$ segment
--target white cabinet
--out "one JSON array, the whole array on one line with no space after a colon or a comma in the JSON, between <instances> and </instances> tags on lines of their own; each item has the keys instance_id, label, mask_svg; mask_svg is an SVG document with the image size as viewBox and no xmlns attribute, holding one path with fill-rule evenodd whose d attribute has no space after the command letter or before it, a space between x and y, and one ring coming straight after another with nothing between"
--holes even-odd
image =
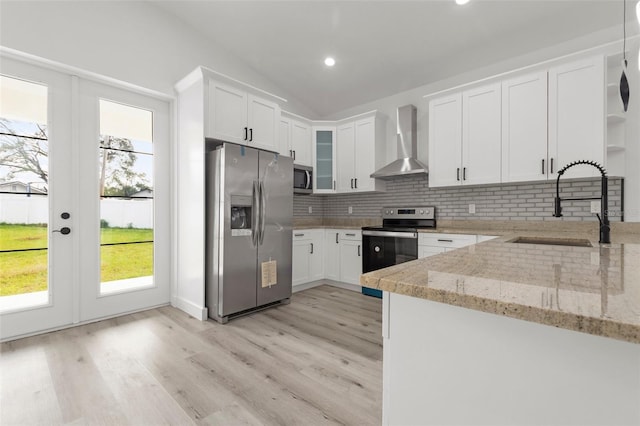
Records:
<instances>
[{"instance_id":1,"label":"white cabinet","mask_svg":"<svg viewBox=\"0 0 640 426\"><path fill-rule=\"evenodd\" d=\"M339 281L340 279L340 231L335 229L325 229L325 244L324 248L325 254L324 258L325 260L325 277L330 280Z\"/></svg>"},{"instance_id":2,"label":"white cabinet","mask_svg":"<svg viewBox=\"0 0 640 426\"><path fill-rule=\"evenodd\" d=\"M499 84L492 84L431 101L429 105L429 187L471 184L499 183L501 174L501 88Z\"/></svg>"},{"instance_id":3,"label":"white cabinet","mask_svg":"<svg viewBox=\"0 0 640 426\"><path fill-rule=\"evenodd\" d=\"M309 122L302 118L288 112L282 111L280 122L279 137L280 141L279 146L279 150L280 154L292 157L297 165L313 166L311 151L312 147L311 126Z\"/></svg>"},{"instance_id":4,"label":"white cabinet","mask_svg":"<svg viewBox=\"0 0 640 426\"><path fill-rule=\"evenodd\" d=\"M606 84L604 74L604 57L597 56L588 59L559 66L549 69L549 157L554 163L549 175L555 178L557 170L576 160L589 160L604 165L606 148L605 143L605 96ZM568 178L598 176L598 171L593 167L579 166L568 170L564 177Z\"/></svg>"},{"instance_id":5,"label":"white cabinet","mask_svg":"<svg viewBox=\"0 0 640 426\"><path fill-rule=\"evenodd\" d=\"M209 80L209 122L207 136L213 138L237 143L278 152L279 144L278 133L280 126L280 108L278 104L247 92L242 89L213 80Z\"/></svg>"},{"instance_id":6,"label":"white cabinet","mask_svg":"<svg viewBox=\"0 0 640 426\"><path fill-rule=\"evenodd\" d=\"M418 257L420 258L442 253L459 248L475 244L478 240L476 235L441 233L418 233Z\"/></svg>"},{"instance_id":7,"label":"white cabinet","mask_svg":"<svg viewBox=\"0 0 640 426\"><path fill-rule=\"evenodd\" d=\"M385 181L372 179L370 175L383 165L384 151L384 131L381 127L381 120L375 111L360 116L356 119L349 119L339 123L337 127L337 138L336 142L337 150L336 162L337 166L337 193L351 192L383 191L386 187Z\"/></svg>"},{"instance_id":8,"label":"white cabinet","mask_svg":"<svg viewBox=\"0 0 640 426\"><path fill-rule=\"evenodd\" d=\"M359 279L362 272L362 239L360 231L347 232L349 231L341 233L340 250L340 274L339 281L351 284L359 285Z\"/></svg>"},{"instance_id":9,"label":"white cabinet","mask_svg":"<svg viewBox=\"0 0 640 426\"><path fill-rule=\"evenodd\" d=\"M314 173L314 193L335 193L336 185L336 175L335 160L336 156L335 149L335 139L336 127L332 125L313 125L313 151Z\"/></svg>"},{"instance_id":10,"label":"white cabinet","mask_svg":"<svg viewBox=\"0 0 640 426\"><path fill-rule=\"evenodd\" d=\"M513 182L546 179L550 164L547 152L547 72L544 71L507 80L502 83L502 182Z\"/></svg>"},{"instance_id":11,"label":"white cabinet","mask_svg":"<svg viewBox=\"0 0 640 426\"><path fill-rule=\"evenodd\" d=\"M292 271L292 285L294 286L318 280L324 278L323 258L324 254L323 246L324 234L323 230L317 230L293 231L293 238Z\"/></svg>"}]
</instances>

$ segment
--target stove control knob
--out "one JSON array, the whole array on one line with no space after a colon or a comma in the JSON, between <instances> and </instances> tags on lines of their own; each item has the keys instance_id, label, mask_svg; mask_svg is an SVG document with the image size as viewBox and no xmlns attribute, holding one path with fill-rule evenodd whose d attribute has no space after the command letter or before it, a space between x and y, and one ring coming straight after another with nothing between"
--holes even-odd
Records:
<instances>
[{"instance_id":1,"label":"stove control knob","mask_svg":"<svg viewBox=\"0 0 640 426\"><path fill-rule=\"evenodd\" d=\"M379 246L375 246L374 248L374 252L379 253L381 250Z\"/></svg>"},{"instance_id":2,"label":"stove control knob","mask_svg":"<svg viewBox=\"0 0 640 426\"><path fill-rule=\"evenodd\" d=\"M420 214L423 215L425 214L425 211L424 210L420 210Z\"/></svg>"},{"instance_id":3,"label":"stove control knob","mask_svg":"<svg viewBox=\"0 0 640 426\"><path fill-rule=\"evenodd\" d=\"M390 214L393 215L394 214L394 210L390 210Z\"/></svg>"}]
</instances>

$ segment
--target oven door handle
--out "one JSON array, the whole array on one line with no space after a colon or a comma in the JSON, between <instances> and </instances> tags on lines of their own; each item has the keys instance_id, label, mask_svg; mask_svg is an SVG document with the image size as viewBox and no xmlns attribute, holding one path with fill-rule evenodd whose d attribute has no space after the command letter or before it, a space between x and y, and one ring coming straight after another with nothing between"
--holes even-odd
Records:
<instances>
[{"instance_id":1,"label":"oven door handle","mask_svg":"<svg viewBox=\"0 0 640 426\"><path fill-rule=\"evenodd\" d=\"M383 231L366 230L362 231L362 236L370 236L389 237L398 238L415 239L419 238L417 232L401 232Z\"/></svg>"}]
</instances>

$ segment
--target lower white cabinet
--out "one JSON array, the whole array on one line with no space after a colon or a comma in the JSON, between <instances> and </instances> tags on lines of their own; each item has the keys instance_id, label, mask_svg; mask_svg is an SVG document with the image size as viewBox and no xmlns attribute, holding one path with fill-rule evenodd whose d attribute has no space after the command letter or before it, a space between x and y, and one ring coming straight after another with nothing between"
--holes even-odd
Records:
<instances>
[{"instance_id":1,"label":"lower white cabinet","mask_svg":"<svg viewBox=\"0 0 640 426\"><path fill-rule=\"evenodd\" d=\"M340 244L340 259L339 257L340 275L338 281L358 285L360 276L362 273L362 242L361 231L342 232Z\"/></svg>"},{"instance_id":2,"label":"lower white cabinet","mask_svg":"<svg viewBox=\"0 0 640 426\"><path fill-rule=\"evenodd\" d=\"M362 239L361 230L313 229L293 232L293 286L324 279L359 285L359 280L362 273Z\"/></svg>"},{"instance_id":3,"label":"lower white cabinet","mask_svg":"<svg viewBox=\"0 0 640 426\"><path fill-rule=\"evenodd\" d=\"M418 257L421 258L438 254L485 241L495 238L495 236L460 234L438 233L420 233L418 236Z\"/></svg>"},{"instance_id":4,"label":"lower white cabinet","mask_svg":"<svg viewBox=\"0 0 640 426\"><path fill-rule=\"evenodd\" d=\"M324 278L323 258L324 252L323 248L324 236L323 230L311 229L313 230L294 231L293 236L292 269L292 285L294 286L317 280Z\"/></svg>"}]
</instances>

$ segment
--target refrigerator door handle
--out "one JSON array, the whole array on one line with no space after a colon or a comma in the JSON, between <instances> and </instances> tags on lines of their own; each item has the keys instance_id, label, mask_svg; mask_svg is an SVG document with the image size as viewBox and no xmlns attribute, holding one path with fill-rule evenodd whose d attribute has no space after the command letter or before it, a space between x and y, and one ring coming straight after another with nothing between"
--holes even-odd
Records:
<instances>
[{"instance_id":1,"label":"refrigerator door handle","mask_svg":"<svg viewBox=\"0 0 640 426\"><path fill-rule=\"evenodd\" d=\"M259 244L262 245L264 240L264 235L266 223L265 217L266 215L266 195L263 181L259 182L260 205L260 209L259 224L260 222Z\"/></svg>"},{"instance_id":2,"label":"refrigerator door handle","mask_svg":"<svg viewBox=\"0 0 640 426\"><path fill-rule=\"evenodd\" d=\"M252 228L251 232L252 242L253 246L257 246L258 241L259 223L259 212L260 206L258 194L259 191L258 182L253 180L252 201L251 228Z\"/></svg>"}]
</instances>

